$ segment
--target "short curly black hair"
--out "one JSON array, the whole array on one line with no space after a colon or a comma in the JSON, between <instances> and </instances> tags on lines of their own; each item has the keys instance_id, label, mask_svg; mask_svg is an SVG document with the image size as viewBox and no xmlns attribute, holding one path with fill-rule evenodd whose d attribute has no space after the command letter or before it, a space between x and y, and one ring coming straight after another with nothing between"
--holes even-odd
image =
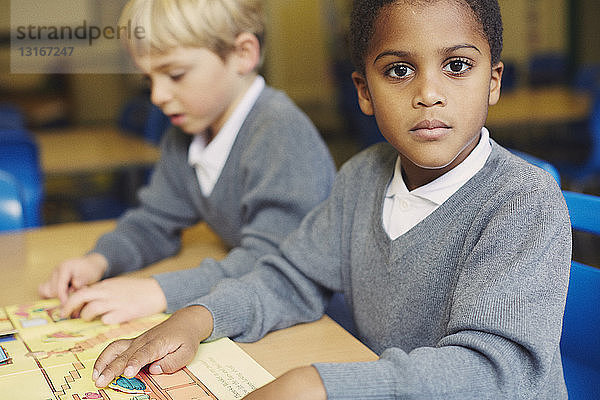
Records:
<instances>
[{"instance_id":1,"label":"short curly black hair","mask_svg":"<svg viewBox=\"0 0 600 400\"><path fill-rule=\"evenodd\" d=\"M415 0L354 0L351 16L350 27L350 51L353 64L357 71L364 74L365 70L365 58L371 40L375 30L374 25L381 9L389 4L398 3L405 1L410 1L414 2ZM455 0L458 2L468 5L481 24L483 33L489 43L491 54L491 60L493 66L500 61L500 56L502 49L502 38L503 28L501 15L498 0ZM416 0L425 2L433 0Z\"/></svg>"}]
</instances>

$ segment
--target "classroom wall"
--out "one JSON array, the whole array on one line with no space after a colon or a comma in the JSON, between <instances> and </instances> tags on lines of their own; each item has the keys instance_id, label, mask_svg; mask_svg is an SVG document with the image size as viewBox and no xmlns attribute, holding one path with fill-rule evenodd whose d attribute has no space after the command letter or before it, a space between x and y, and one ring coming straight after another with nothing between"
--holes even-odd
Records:
<instances>
[{"instance_id":1,"label":"classroom wall","mask_svg":"<svg viewBox=\"0 0 600 400\"><path fill-rule=\"evenodd\" d=\"M336 112L334 85L331 69L330 52L328 48L328 33L323 15L322 1L316 0L290 1L286 0L268 0L267 4L268 14L268 30L266 35L265 72L269 84L277 88L283 89L311 115L320 126L334 125L337 118L332 118L332 113Z\"/></svg>"},{"instance_id":2,"label":"classroom wall","mask_svg":"<svg viewBox=\"0 0 600 400\"><path fill-rule=\"evenodd\" d=\"M336 127L335 122L329 121L333 115L337 119L336 91L337 77L332 76L332 59L342 53L335 47L343 44L332 39L341 22L332 20L332 14L337 13L339 18L347 18L351 0L331 0L323 1L315 0L293 1L271 0L268 3L270 24L267 38L268 48L265 67L270 84L283 89L308 112L318 125ZM567 0L500 0L505 27L503 59L515 64L519 70L518 83L525 83L527 79L526 73L529 60L533 54L547 52L567 52L569 40L569 4Z\"/></svg>"},{"instance_id":3,"label":"classroom wall","mask_svg":"<svg viewBox=\"0 0 600 400\"><path fill-rule=\"evenodd\" d=\"M568 9L568 1L562 0L499 0L504 23L504 43L502 59L515 64L521 73L518 79L518 83L524 83L528 80L526 74L528 61L534 54L551 52L564 53L568 52L569 34L568 26L569 20Z\"/></svg>"},{"instance_id":4,"label":"classroom wall","mask_svg":"<svg viewBox=\"0 0 600 400\"><path fill-rule=\"evenodd\" d=\"M573 29L575 44L574 42L576 62L583 64L600 64L600 29L597 22L600 21L600 2L597 0L571 0L575 2L573 9L574 14L573 19L574 24Z\"/></svg>"},{"instance_id":5,"label":"classroom wall","mask_svg":"<svg viewBox=\"0 0 600 400\"><path fill-rule=\"evenodd\" d=\"M94 123L109 123L115 121L121 107L135 89L133 84L129 84L131 76L124 74L66 74L63 78L41 73L12 73L10 63L10 45L9 38L11 26L11 0L0 0L0 33L4 37L0 50L0 92L9 92L15 94L20 98L27 96L34 98L41 92L60 85L57 95L64 97L69 107L68 117L75 124ZM104 0L100 2L92 0L61 0L61 13L57 13L51 2L40 2L36 0L18 0L19 10L32 8L32 15L40 15L42 20L52 21L52 25L57 26L63 25L76 26L84 19L108 25L115 22L126 0ZM120 45L117 41L107 42L111 47L103 50L97 60L93 60L94 65L101 63L103 58L113 54ZM73 9L73 13L64 13L64 9Z\"/></svg>"},{"instance_id":6,"label":"classroom wall","mask_svg":"<svg viewBox=\"0 0 600 400\"><path fill-rule=\"evenodd\" d=\"M342 44L333 40L339 21L333 21L332 14L336 12L346 19L350 0L266 0L268 15L268 24L266 56L264 71L269 84L284 90L307 111L317 124L327 130L337 130L336 78L332 72L332 62ZM569 1L575 1L580 11L579 38L585 44L581 56L581 61L600 61L600 43L597 22L600 17L600 3L595 0L500 0L505 24L505 42L503 59L515 62L523 71L532 53L548 51L567 51L569 44ZM117 75L83 75L71 77L68 90L72 92L75 122L111 120L115 115L116 109L131 92L131 86L135 86L135 79ZM0 49L0 87L35 85L40 77L8 74L8 54L5 49ZM115 13L126 0L105 0L101 2L92 1L95 12L104 13L103 19L117 18ZM10 0L0 0L0 32L7 32L10 25L9 12ZM38 2L38 7L51 7L51 3Z\"/></svg>"}]
</instances>

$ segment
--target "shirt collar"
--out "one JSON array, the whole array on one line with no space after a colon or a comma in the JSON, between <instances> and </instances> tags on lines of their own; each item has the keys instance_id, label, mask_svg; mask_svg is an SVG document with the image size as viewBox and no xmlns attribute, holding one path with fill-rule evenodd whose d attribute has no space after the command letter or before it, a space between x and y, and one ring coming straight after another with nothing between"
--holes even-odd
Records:
<instances>
[{"instance_id":1,"label":"shirt collar","mask_svg":"<svg viewBox=\"0 0 600 400\"><path fill-rule=\"evenodd\" d=\"M401 170L400 157L396 159L394 174L387 193L387 197L391 197L395 195L405 195L409 194L426 199L438 205L443 203L482 168L487 160L491 152L491 146L488 129L483 126L479 142L472 152L459 165L433 181L409 192L403 179Z\"/></svg>"}]
</instances>

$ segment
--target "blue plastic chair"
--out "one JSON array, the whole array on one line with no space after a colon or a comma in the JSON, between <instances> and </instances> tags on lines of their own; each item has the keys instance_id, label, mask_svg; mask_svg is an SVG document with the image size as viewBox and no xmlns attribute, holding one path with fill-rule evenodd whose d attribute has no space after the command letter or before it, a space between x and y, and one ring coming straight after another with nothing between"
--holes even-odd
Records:
<instances>
[{"instance_id":1,"label":"blue plastic chair","mask_svg":"<svg viewBox=\"0 0 600 400\"><path fill-rule=\"evenodd\" d=\"M580 162L570 163L557 163L555 164L561 174L570 182L570 186L580 188L584 187L595 178L600 177L600 89L595 92L591 113L588 122L588 128L590 143L590 147L588 155ZM585 134L585 132L580 133Z\"/></svg>"},{"instance_id":2,"label":"blue plastic chair","mask_svg":"<svg viewBox=\"0 0 600 400\"><path fill-rule=\"evenodd\" d=\"M23 229L25 226L20 185L12 175L4 171L0 171L0 232L13 231Z\"/></svg>"},{"instance_id":3,"label":"blue plastic chair","mask_svg":"<svg viewBox=\"0 0 600 400\"><path fill-rule=\"evenodd\" d=\"M561 352L565 379L570 400L586 399L600 399L600 269L573 260L571 268L571 273L563 323L563 329L561 341ZM600 197L591 195L567 191L562 191L568 206L573 229L590 233L596 235L600 235Z\"/></svg>"},{"instance_id":4,"label":"blue plastic chair","mask_svg":"<svg viewBox=\"0 0 600 400\"><path fill-rule=\"evenodd\" d=\"M0 128L9 128L20 129L25 127L25 120L23 115L20 109L16 106L9 103L0 103Z\"/></svg>"},{"instance_id":5,"label":"blue plastic chair","mask_svg":"<svg viewBox=\"0 0 600 400\"><path fill-rule=\"evenodd\" d=\"M348 135L352 137L362 149L371 145L385 140L379 129L374 116L367 116L361 110L358 101L356 90L352 82L351 75L353 68L349 61L342 61L334 63L334 75L337 81L337 87L338 107L343 118Z\"/></svg>"},{"instance_id":6,"label":"blue plastic chair","mask_svg":"<svg viewBox=\"0 0 600 400\"><path fill-rule=\"evenodd\" d=\"M585 64L580 66L577 70L573 79L572 86L577 90L583 92L594 92L600 88L600 64Z\"/></svg>"},{"instance_id":7,"label":"blue plastic chair","mask_svg":"<svg viewBox=\"0 0 600 400\"><path fill-rule=\"evenodd\" d=\"M146 140L154 144L159 143L170 122L167 116L158 107L151 103L147 96L140 96L129 101L123 108L118 121L120 128L128 132L133 133L142 137Z\"/></svg>"},{"instance_id":8,"label":"blue plastic chair","mask_svg":"<svg viewBox=\"0 0 600 400\"><path fill-rule=\"evenodd\" d=\"M523 152L513 149L509 149L510 152L525 160L534 165L544 170L550 174L557 182L560 187L561 181L560 175L558 169L554 165L547 161Z\"/></svg>"},{"instance_id":9,"label":"blue plastic chair","mask_svg":"<svg viewBox=\"0 0 600 400\"><path fill-rule=\"evenodd\" d=\"M27 130L21 129L0 129L0 169L12 174L22 187L23 209L25 227L36 227L42 225L41 209L44 195L43 178L40 164L37 144L32 136Z\"/></svg>"},{"instance_id":10,"label":"blue plastic chair","mask_svg":"<svg viewBox=\"0 0 600 400\"><path fill-rule=\"evenodd\" d=\"M557 84L566 84L568 75L568 62L566 54L555 52L535 54L529 62L529 82L531 86L536 87Z\"/></svg>"},{"instance_id":11,"label":"blue plastic chair","mask_svg":"<svg viewBox=\"0 0 600 400\"><path fill-rule=\"evenodd\" d=\"M145 121L143 136L146 140L154 144L159 144L164 132L166 131L170 123L169 118L162 112L160 108L152 104L150 108L146 122Z\"/></svg>"}]
</instances>

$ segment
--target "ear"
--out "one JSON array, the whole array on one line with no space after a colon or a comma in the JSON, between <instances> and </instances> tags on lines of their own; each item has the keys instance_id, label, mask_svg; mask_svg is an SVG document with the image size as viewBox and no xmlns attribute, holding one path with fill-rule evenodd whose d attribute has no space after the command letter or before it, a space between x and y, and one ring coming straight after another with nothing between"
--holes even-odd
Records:
<instances>
[{"instance_id":1,"label":"ear","mask_svg":"<svg viewBox=\"0 0 600 400\"><path fill-rule=\"evenodd\" d=\"M499 62L492 67L492 71L490 85L489 101L489 105L495 105L498 101L500 97L501 87L501 80L504 68L503 62Z\"/></svg>"},{"instance_id":2,"label":"ear","mask_svg":"<svg viewBox=\"0 0 600 400\"><path fill-rule=\"evenodd\" d=\"M257 37L253 34L248 32L243 32L236 37L235 44L235 49L231 55L236 58L237 70L240 75L246 75L251 72L255 71L260 61L260 44Z\"/></svg>"},{"instance_id":3,"label":"ear","mask_svg":"<svg viewBox=\"0 0 600 400\"><path fill-rule=\"evenodd\" d=\"M362 73L354 71L351 76L357 92L359 105L363 113L367 115L374 115L374 109L371 98L366 78Z\"/></svg>"}]
</instances>

